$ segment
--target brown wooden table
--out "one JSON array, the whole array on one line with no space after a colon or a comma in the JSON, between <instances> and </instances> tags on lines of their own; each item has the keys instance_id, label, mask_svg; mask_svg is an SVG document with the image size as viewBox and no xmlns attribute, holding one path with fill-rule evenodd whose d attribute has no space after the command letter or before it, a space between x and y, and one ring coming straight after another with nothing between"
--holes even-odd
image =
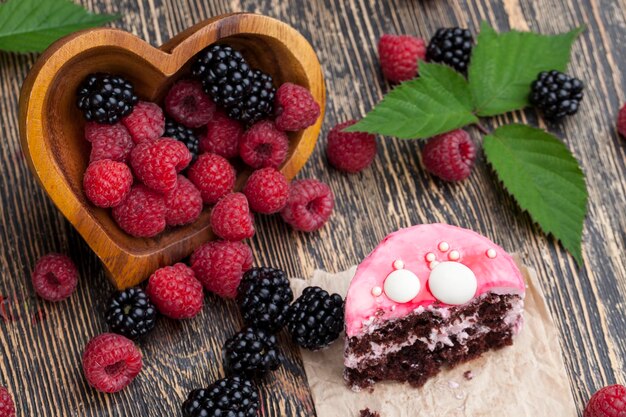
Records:
<instances>
[{"instance_id":1,"label":"brown wooden table","mask_svg":"<svg viewBox=\"0 0 626 417\"><path fill-rule=\"evenodd\" d=\"M259 218L257 234L251 243L258 264L281 266L292 276L307 276L317 267L336 272L360 261L388 232L416 223L445 222L471 228L488 236L510 251L519 252L527 264L537 269L554 318L563 337L561 346L569 374L569 383L580 411L592 391L608 383L626 382L626 140L618 138L614 125L619 105L626 100L626 0L292 0L288 1L216 0L80 0L93 11L122 13L115 26L132 32L158 46L183 29L207 17L233 11L253 11L277 17L298 28L315 46L324 67L329 95L325 128L317 149L299 177L316 177L329 183L337 195L336 214L322 231L308 235L293 232L277 218ZM324 157L325 133L336 122L360 117L376 103L389 88L380 76L375 45L381 33L410 33L428 38L439 26L462 25L475 30L484 18L500 29L527 28L546 33L562 32L584 23L589 28L575 45L570 71L587 83L586 98L578 116L551 130L561 136L582 163L590 193L589 214L584 232L584 266L577 268L572 258L550 238L546 238L503 190L481 155L471 179L458 186L440 182L424 172L419 159L420 142L381 138L378 158L370 169L358 175L343 175L329 168ZM178 416L180 404L191 388L205 386L222 375L219 353L223 342L240 325L235 305L208 295L206 308L198 319L182 322L161 320L155 332L140 345L145 357L145 371L128 389L116 395L102 395L87 386L80 367L81 349L90 338L106 330L102 312L111 289L95 256L50 202L31 175L21 155L18 137L17 108L19 88L36 56L0 53L0 170L0 385L8 386L16 398L19 417L102 416ZM314 416L314 409L296 350L282 334L288 361L262 386L263 416ZM77 293L64 303L50 304L36 298L28 275L37 258L51 250L67 253L79 262L82 278ZM492 127L510 119L546 127L533 110L490 121Z\"/></svg>"}]
</instances>

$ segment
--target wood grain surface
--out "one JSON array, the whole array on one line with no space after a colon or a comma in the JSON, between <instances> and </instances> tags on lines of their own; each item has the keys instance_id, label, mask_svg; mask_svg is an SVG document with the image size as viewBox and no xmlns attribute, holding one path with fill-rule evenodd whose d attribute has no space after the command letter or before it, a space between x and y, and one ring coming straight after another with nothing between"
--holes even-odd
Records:
<instances>
[{"instance_id":1,"label":"wood grain surface","mask_svg":"<svg viewBox=\"0 0 626 417\"><path fill-rule=\"evenodd\" d=\"M626 99L626 0L293 0L287 1L219 0L81 0L92 11L122 13L122 18L113 25L132 32L158 46L185 28L208 17L234 11L260 12L281 19L299 29L319 53L327 82L328 100L323 136L335 122L360 117L375 104L390 87L381 78L374 46L381 33L408 33L429 37L438 26L459 25L476 29L483 18L502 31L514 27L555 34L585 23L589 28L575 45L570 72L587 82L586 96L579 115L558 126L547 126L567 143L584 168L590 193L589 214L584 232L584 265L578 269L570 256L550 238L546 238L503 190L481 155L471 179L457 186L435 180L422 169L418 142L381 138L378 159L365 173L347 176L328 168L324 155L325 136L299 177L316 177L329 183L337 195L336 214L322 231L308 235L293 232L276 217L259 218L257 235L251 242L257 263L281 266L294 276L307 276L317 267L336 272L358 262L388 233L400 227L426 222L447 222L474 229L521 256L538 271L551 311L562 335L562 348L569 375L570 385L580 412L591 392L608 383L626 383L626 244L626 140L618 138L614 124L619 107ZM140 344L145 357L145 370L129 389L115 395L101 395L88 387L79 365L83 344L106 329L102 311L111 288L96 257L48 199L27 168L19 148L17 104L19 89L36 56L0 54L0 126L2 133L0 195L0 385L7 385L16 398L19 416L177 416L179 406L189 389L203 386L222 375L219 354L224 339L240 325L233 305L210 295L201 317L182 323L162 319L153 335ZM263 416L314 416L314 409L298 355L283 335L287 363L262 386ZM28 277L36 258L50 251L66 252L79 263L82 278L76 295L56 306L36 299ZM533 110L487 121L490 127L514 120L546 127Z\"/></svg>"}]
</instances>

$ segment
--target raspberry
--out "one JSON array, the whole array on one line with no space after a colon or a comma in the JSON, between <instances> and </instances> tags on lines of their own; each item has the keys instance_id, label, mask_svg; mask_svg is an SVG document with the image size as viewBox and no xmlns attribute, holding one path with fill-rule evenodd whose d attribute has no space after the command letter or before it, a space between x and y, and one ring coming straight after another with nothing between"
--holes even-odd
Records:
<instances>
[{"instance_id":1,"label":"raspberry","mask_svg":"<svg viewBox=\"0 0 626 417\"><path fill-rule=\"evenodd\" d=\"M99 124L92 122L88 122L85 127L85 136L87 140L91 142L90 163L105 159L109 159L121 162L127 162L129 156L133 148L134 143L127 129L120 123L113 125Z\"/></svg>"},{"instance_id":2,"label":"raspberry","mask_svg":"<svg viewBox=\"0 0 626 417\"><path fill-rule=\"evenodd\" d=\"M618 127L618 131L622 136L626 137L626 103L621 109L618 116L618 121L617 125Z\"/></svg>"},{"instance_id":3,"label":"raspberry","mask_svg":"<svg viewBox=\"0 0 626 417\"><path fill-rule=\"evenodd\" d=\"M34 288L38 295L45 300L56 302L67 298L75 291L78 281L79 274L75 265L69 257L60 254L52 253L40 258L37 262L31 276Z\"/></svg>"},{"instance_id":4,"label":"raspberry","mask_svg":"<svg viewBox=\"0 0 626 417\"><path fill-rule=\"evenodd\" d=\"M166 216L166 223L170 226L176 226L189 224L194 222L199 216L202 210L203 206L202 198L200 192L188 179L181 175L179 175L176 189L165 196Z\"/></svg>"},{"instance_id":5,"label":"raspberry","mask_svg":"<svg viewBox=\"0 0 626 417\"><path fill-rule=\"evenodd\" d=\"M594 394L589 401L584 411L583 417L622 417L626 416L626 387L619 385L611 385L603 388Z\"/></svg>"},{"instance_id":6,"label":"raspberry","mask_svg":"<svg viewBox=\"0 0 626 417\"><path fill-rule=\"evenodd\" d=\"M176 188L177 182L177 173L187 167L191 160L192 156L185 144L174 139L168 138L163 138L155 141L144 141L137 145L133 150L130 157L131 164L138 179L142 181L145 185L161 193L167 193L172 191Z\"/></svg>"},{"instance_id":7,"label":"raspberry","mask_svg":"<svg viewBox=\"0 0 626 417\"><path fill-rule=\"evenodd\" d=\"M181 80L172 86L165 99L165 108L168 114L179 123L191 128L197 128L206 125L211 119L216 107L215 103L204 93L201 82L192 80Z\"/></svg>"},{"instance_id":8,"label":"raspberry","mask_svg":"<svg viewBox=\"0 0 626 417\"><path fill-rule=\"evenodd\" d=\"M242 242L234 242L218 240L206 243L195 250L190 259L191 267L194 271L197 278L203 285L205 289L226 298L235 298L237 294L237 289L244 273L252 267L253 261L253 257L252 252L248 245Z\"/></svg>"},{"instance_id":9,"label":"raspberry","mask_svg":"<svg viewBox=\"0 0 626 417\"><path fill-rule=\"evenodd\" d=\"M99 207L113 207L119 205L126 197L130 191L133 181L133 177L130 168L124 163L105 159L93 163L88 166L83 178L83 188L88 199L95 205Z\"/></svg>"},{"instance_id":10,"label":"raspberry","mask_svg":"<svg viewBox=\"0 0 626 417\"><path fill-rule=\"evenodd\" d=\"M289 144L287 135L283 132L277 130L273 122L267 121L262 121L255 124L242 135L239 145L239 153L244 162L251 167L256 169L270 167L278 168L286 159Z\"/></svg>"},{"instance_id":11,"label":"raspberry","mask_svg":"<svg viewBox=\"0 0 626 417\"><path fill-rule=\"evenodd\" d=\"M210 222L213 230L216 235L223 239L231 241L239 241L247 238L251 238L255 233L253 216L249 209L248 201L243 193L232 193L219 200L212 210Z\"/></svg>"},{"instance_id":12,"label":"raspberry","mask_svg":"<svg viewBox=\"0 0 626 417\"><path fill-rule=\"evenodd\" d=\"M326 184L314 179L306 179L304 180L294 181L291 185L289 197L286 206L282 209L281 214L284 221L289 224L295 229L300 231L311 232L320 229L328 220L334 208L334 195L331 189Z\"/></svg>"},{"instance_id":13,"label":"raspberry","mask_svg":"<svg viewBox=\"0 0 626 417\"><path fill-rule=\"evenodd\" d=\"M112 333L105 333L94 338L86 345L82 358L83 371L87 380L91 386L100 391L107 393L114 393L120 391L129 385L142 370L142 357L141 353L131 340L123 336Z\"/></svg>"},{"instance_id":14,"label":"raspberry","mask_svg":"<svg viewBox=\"0 0 626 417\"><path fill-rule=\"evenodd\" d=\"M193 270L182 263L178 263L172 266L168 266L158 269L151 275L146 292L161 314L174 319L185 319L194 317L202 310L203 304L203 298L202 284L195 278Z\"/></svg>"},{"instance_id":15,"label":"raspberry","mask_svg":"<svg viewBox=\"0 0 626 417\"><path fill-rule=\"evenodd\" d=\"M467 178L471 173L476 156L476 151L475 146L471 140L469 134L465 131L460 129L431 138L424 147L422 153L423 162L426 169L432 174L446 181L460 181Z\"/></svg>"},{"instance_id":16,"label":"raspberry","mask_svg":"<svg viewBox=\"0 0 626 417\"><path fill-rule=\"evenodd\" d=\"M418 74L418 61L426 59L426 45L424 40L412 36L400 35L393 35L385 34L379 39L378 48L379 59L383 74L387 80L394 83L398 83L415 78Z\"/></svg>"},{"instance_id":17,"label":"raspberry","mask_svg":"<svg viewBox=\"0 0 626 417\"><path fill-rule=\"evenodd\" d=\"M276 102L275 104L277 116L275 122L277 129L284 131L296 131L307 128L316 122L321 112L319 104L315 101L309 90L301 86L291 83L284 83L278 90L276 94Z\"/></svg>"},{"instance_id":18,"label":"raspberry","mask_svg":"<svg viewBox=\"0 0 626 417\"><path fill-rule=\"evenodd\" d=\"M191 181L200 191L203 202L207 204L213 204L233 190L236 178L236 171L228 161L219 155L207 153L200 156L187 172L187 176Z\"/></svg>"},{"instance_id":19,"label":"raspberry","mask_svg":"<svg viewBox=\"0 0 626 417\"><path fill-rule=\"evenodd\" d=\"M214 153L228 159L238 156L238 148L240 139L243 133L243 128L239 122L230 118L220 111L216 111L212 120L208 123L206 133L200 139L200 149L205 152Z\"/></svg>"},{"instance_id":20,"label":"raspberry","mask_svg":"<svg viewBox=\"0 0 626 417\"><path fill-rule=\"evenodd\" d=\"M119 205L113 208L112 213L114 219L120 227L127 233L136 237L152 237L158 234L164 230L166 225L166 208L163 196L141 184L137 184L131 188L130 192L124 201Z\"/></svg>"},{"instance_id":21,"label":"raspberry","mask_svg":"<svg viewBox=\"0 0 626 417\"><path fill-rule=\"evenodd\" d=\"M135 107L131 114L124 118L122 122L130 133L134 142L139 143L145 140L152 140L160 138L163 135L165 126L165 118L162 109L155 103L140 101Z\"/></svg>"},{"instance_id":22,"label":"raspberry","mask_svg":"<svg viewBox=\"0 0 626 417\"><path fill-rule=\"evenodd\" d=\"M281 210L286 204L289 194L289 183L283 174L274 168L265 168L256 171L249 177L243 189L243 192L247 198L251 209L257 213L268 214L272 214Z\"/></svg>"},{"instance_id":23,"label":"raspberry","mask_svg":"<svg viewBox=\"0 0 626 417\"><path fill-rule=\"evenodd\" d=\"M0 416L5 417L15 417L15 408L13 400L7 389L3 387L0 387Z\"/></svg>"},{"instance_id":24,"label":"raspberry","mask_svg":"<svg viewBox=\"0 0 626 417\"><path fill-rule=\"evenodd\" d=\"M328 160L337 170L353 173L359 172L371 164L377 152L377 146L375 136L369 133L357 132L343 132L344 129L355 124L357 121L351 120L335 126L328 134L327 155Z\"/></svg>"}]
</instances>

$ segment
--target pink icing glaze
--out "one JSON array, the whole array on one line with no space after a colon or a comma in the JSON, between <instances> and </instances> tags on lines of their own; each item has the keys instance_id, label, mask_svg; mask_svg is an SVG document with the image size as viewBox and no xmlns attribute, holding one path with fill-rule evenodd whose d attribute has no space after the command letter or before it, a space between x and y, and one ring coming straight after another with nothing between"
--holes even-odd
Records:
<instances>
[{"instance_id":1,"label":"pink icing glaze","mask_svg":"<svg viewBox=\"0 0 626 417\"><path fill-rule=\"evenodd\" d=\"M345 304L346 336L351 337L363 332L363 321L371 323L372 317L376 317L376 321L393 319L406 316L419 307L427 307L436 303L438 308L447 306L437 301L430 291L427 284L430 273L429 263L426 259L427 253L435 253L438 262L447 261L449 252L455 250L460 253L460 262L470 268L476 276L478 286L475 297L488 292L495 292L499 294L525 294L525 286L522 275L511 256L500 247L484 237L470 230L444 224L425 224L399 230L386 237L381 243L359 266L349 288ZM404 262L405 268L416 274L421 281L421 290L414 299L406 303L397 303L387 297L384 292L378 297L372 296L372 287L384 287L385 278L393 271L393 262L398 259ZM443 252L438 250L438 244L443 241L449 243L449 251ZM496 250L496 257L491 259L486 255L489 249Z\"/></svg>"}]
</instances>

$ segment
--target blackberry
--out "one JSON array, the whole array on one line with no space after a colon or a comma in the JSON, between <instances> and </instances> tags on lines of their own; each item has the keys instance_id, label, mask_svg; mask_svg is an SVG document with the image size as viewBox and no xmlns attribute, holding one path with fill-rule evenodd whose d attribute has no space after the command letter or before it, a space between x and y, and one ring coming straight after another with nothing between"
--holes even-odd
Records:
<instances>
[{"instance_id":1,"label":"blackberry","mask_svg":"<svg viewBox=\"0 0 626 417\"><path fill-rule=\"evenodd\" d=\"M254 77L251 90L243 99L234 106L229 109L228 113L229 117L238 120L247 125L250 125L260 120L268 117L273 111L273 106L276 90L273 84L273 80L271 76L259 70L254 70Z\"/></svg>"},{"instance_id":2,"label":"blackberry","mask_svg":"<svg viewBox=\"0 0 626 417\"><path fill-rule=\"evenodd\" d=\"M254 79L254 73L240 53L229 46L223 45L212 45L200 52L196 60L192 66L192 72L194 76L201 80L206 93L211 97L216 104L227 109L234 106L248 95L252 87Z\"/></svg>"},{"instance_id":3,"label":"blackberry","mask_svg":"<svg viewBox=\"0 0 626 417\"><path fill-rule=\"evenodd\" d=\"M269 371L275 370L280 366L281 360L276 344L276 337L264 330L251 327L246 327L228 340L226 342L223 348L224 367L229 375L244 375L250 377L262 377Z\"/></svg>"},{"instance_id":4,"label":"blackberry","mask_svg":"<svg viewBox=\"0 0 626 417\"><path fill-rule=\"evenodd\" d=\"M428 44L426 57L429 61L446 64L457 70L458 72L463 73L467 72L468 67L473 46L473 38L471 32L467 29L456 28L439 28Z\"/></svg>"},{"instance_id":5,"label":"blackberry","mask_svg":"<svg viewBox=\"0 0 626 417\"><path fill-rule=\"evenodd\" d=\"M541 72L531 86L530 103L537 108L542 111L547 120L557 121L564 118L565 116L577 113L580 103L583 98L583 92L584 86L581 80L555 70L548 72Z\"/></svg>"},{"instance_id":6,"label":"blackberry","mask_svg":"<svg viewBox=\"0 0 626 417\"><path fill-rule=\"evenodd\" d=\"M150 301L147 295L141 288L135 287L116 293L110 298L106 314L106 320L112 332L120 334L134 340L152 331L156 324L157 312L155 307Z\"/></svg>"},{"instance_id":7,"label":"blackberry","mask_svg":"<svg viewBox=\"0 0 626 417\"><path fill-rule=\"evenodd\" d=\"M244 275L238 287L237 301L245 323L248 325L265 329L271 332L276 332L282 328L286 321L289 305L293 299L293 294L286 274L283 270L267 267L249 269Z\"/></svg>"},{"instance_id":8,"label":"blackberry","mask_svg":"<svg viewBox=\"0 0 626 417\"><path fill-rule=\"evenodd\" d=\"M167 118L165 125L165 130L163 136L173 138L178 140L184 143L187 147L195 160L199 153L199 139L194 130L176 122L174 120Z\"/></svg>"},{"instance_id":9,"label":"blackberry","mask_svg":"<svg viewBox=\"0 0 626 417\"><path fill-rule=\"evenodd\" d=\"M103 73L95 73L89 75L83 82L79 88L77 94L77 105L83 112L85 118L89 121L93 121L104 124L114 124L118 122L125 116L131 113L135 104L139 101L132 84L122 77Z\"/></svg>"},{"instance_id":10,"label":"blackberry","mask_svg":"<svg viewBox=\"0 0 626 417\"><path fill-rule=\"evenodd\" d=\"M256 389L249 380L234 377L232 378L225 378L217 381L205 389L198 389L191 391L182 406L183 417L256 417L260 406L258 393Z\"/></svg>"},{"instance_id":11,"label":"blackberry","mask_svg":"<svg viewBox=\"0 0 626 417\"><path fill-rule=\"evenodd\" d=\"M287 327L294 341L299 345L310 350L318 350L327 346L337 339L344 328L344 303L342 297L336 293L331 295L326 291L318 287L306 287L302 294L291 306L288 313Z\"/></svg>"}]
</instances>

